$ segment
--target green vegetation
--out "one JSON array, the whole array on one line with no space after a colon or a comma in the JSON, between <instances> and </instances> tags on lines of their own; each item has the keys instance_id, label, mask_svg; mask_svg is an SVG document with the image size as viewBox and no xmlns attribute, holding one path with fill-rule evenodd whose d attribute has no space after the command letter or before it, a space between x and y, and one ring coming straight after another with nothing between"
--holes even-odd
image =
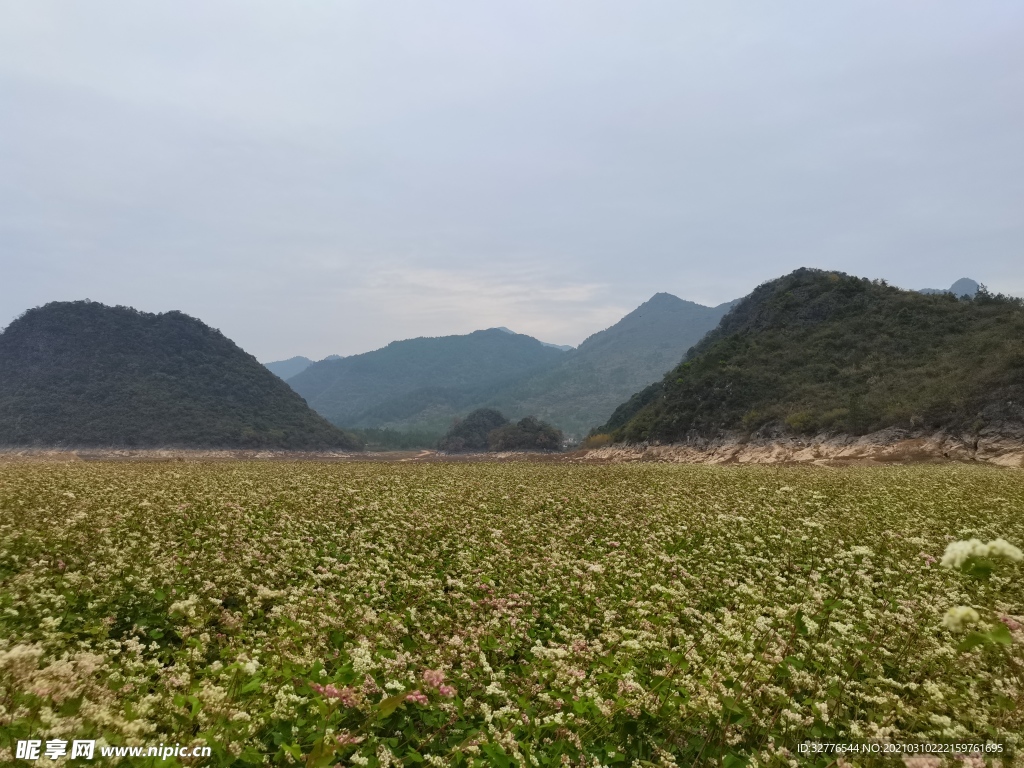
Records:
<instances>
[{"instance_id":1,"label":"green vegetation","mask_svg":"<svg viewBox=\"0 0 1024 768\"><path fill-rule=\"evenodd\" d=\"M613 439L611 435L604 433L594 433L585 438L581 445L582 448L587 449L595 449L607 447L613 443Z\"/></svg>"},{"instance_id":2,"label":"green vegetation","mask_svg":"<svg viewBox=\"0 0 1024 768\"><path fill-rule=\"evenodd\" d=\"M525 417L516 423L503 426L492 431L488 437L488 446L491 451L561 451L564 436L561 431L533 417Z\"/></svg>"},{"instance_id":3,"label":"green vegetation","mask_svg":"<svg viewBox=\"0 0 1024 768\"><path fill-rule=\"evenodd\" d=\"M438 443L438 449L449 453L495 451L560 451L565 437L561 431L529 415L512 425L498 410L483 408L472 412L463 419L457 419L453 426Z\"/></svg>"},{"instance_id":4,"label":"green vegetation","mask_svg":"<svg viewBox=\"0 0 1024 768\"><path fill-rule=\"evenodd\" d=\"M202 766L447 766L457 768L596 766L811 767L903 765L899 758L796 752L801 742L989 743L1003 752L984 755L1014 766L1024 732L1024 570L1014 550L1024 541L1024 488L1019 473L965 466L830 469L537 463L59 463L22 461L0 466L0 763L12 766L16 739L102 739L104 744L208 744L213 754ZM182 768L179 759L136 758L132 768Z\"/></svg>"},{"instance_id":5,"label":"green vegetation","mask_svg":"<svg viewBox=\"0 0 1024 768\"><path fill-rule=\"evenodd\" d=\"M0 445L156 447L231 447L309 449L358 449L358 441L318 416L287 385L221 333L180 312L149 314L125 307L109 307L93 302L55 302L27 312L0 333Z\"/></svg>"},{"instance_id":6,"label":"green vegetation","mask_svg":"<svg viewBox=\"0 0 1024 768\"><path fill-rule=\"evenodd\" d=\"M464 419L457 420L450 430L442 438L437 445L440 450L453 453L486 451L489 447L489 436L495 430L508 424L508 420L499 411L484 408L476 410L467 415Z\"/></svg>"},{"instance_id":7,"label":"green vegetation","mask_svg":"<svg viewBox=\"0 0 1024 768\"><path fill-rule=\"evenodd\" d=\"M990 425L1024 422L1024 301L979 291L973 299L946 294L926 295L834 272L803 269L761 286L739 304L661 381L633 395L597 432L612 433L616 440L673 442L737 431L753 432L764 430L803 434L823 432L862 434L888 427L977 430Z\"/></svg>"}]
</instances>

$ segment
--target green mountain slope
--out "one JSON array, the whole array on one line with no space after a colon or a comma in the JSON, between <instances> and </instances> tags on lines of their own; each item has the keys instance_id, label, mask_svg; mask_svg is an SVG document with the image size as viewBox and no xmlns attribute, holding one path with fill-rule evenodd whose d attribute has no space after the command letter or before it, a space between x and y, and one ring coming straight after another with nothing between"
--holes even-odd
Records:
<instances>
[{"instance_id":1,"label":"green mountain slope","mask_svg":"<svg viewBox=\"0 0 1024 768\"><path fill-rule=\"evenodd\" d=\"M129 308L82 301L53 303L28 311L0 333L0 445L79 446L260 447L300 449L355 448L355 440L310 410L295 391L215 329L179 312L148 314Z\"/></svg>"},{"instance_id":2,"label":"green mountain slope","mask_svg":"<svg viewBox=\"0 0 1024 768\"><path fill-rule=\"evenodd\" d=\"M739 304L661 381L633 395L600 430L622 441L680 442L695 437L711 437L730 431L781 430L796 433L836 432L863 434L887 427L958 428L975 429L999 421L1024 421L1024 307L1022 301L979 292L974 299L960 300L952 294L927 295L833 272L803 269L761 286Z\"/></svg>"},{"instance_id":3,"label":"green mountain slope","mask_svg":"<svg viewBox=\"0 0 1024 768\"><path fill-rule=\"evenodd\" d=\"M612 326L589 337L578 348L567 353L557 366L515 383L480 405L495 407L517 419L526 415L534 415L577 437L584 435L595 425L604 421L622 401L638 390L661 378L667 370L679 363L686 351L716 326L732 303L709 307L683 300L666 293L658 293Z\"/></svg>"},{"instance_id":4,"label":"green mountain slope","mask_svg":"<svg viewBox=\"0 0 1024 768\"><path fill-rule=\"evenodd\" d=\"M576 349L563 350L502 328L457 336L396 342L376 352L313 365L288 381L314 408L333 422L348 427L367 427L444 432L454 419L479 408L497 408L515 420L531 415L550 423L570 435L579 437L606 418L630 394L664 376L664 372L679 362L687 350L717 324L731 304L708 308L661 292L609 328L591 336Z\"/></svg>"},{"instance_id":5,"label":"green mountain slope","mask_svg":"<svg viewBox=\"0 0 1024 768\"><path fill-rule=\"evenodd\" d=\"M313 364L288 382L316 410L335 424L357 427L433 428L443 432L456 414L470 410L473 403L486 398L510 382L553 366L567 353L543 344L532 337L490 328L464 335L396 341L376 351Z\"/></svg>"}]
</instances>

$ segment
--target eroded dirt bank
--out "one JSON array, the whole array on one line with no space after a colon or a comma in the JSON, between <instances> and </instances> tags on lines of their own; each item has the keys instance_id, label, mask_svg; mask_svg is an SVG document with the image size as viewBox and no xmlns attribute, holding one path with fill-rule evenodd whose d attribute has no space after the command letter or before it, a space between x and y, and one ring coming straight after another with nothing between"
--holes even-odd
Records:
<instances>
[{"instance_id":1,"label":"eroded dirt bank","mask_svg":"<svg viewBox=\"0 0 1024 768\"><path fill-rule=\"evenodd\" d=\"M682 463L735 464L819 464L884 463L977 462L1024 469L1024 428L1003 427L969 435L961 435L947 432L917 433L899 429L889 429L858 437L849 435L805 437L749 437L738 435L712 440L696 439L689 443L664 445L612 446L577 454L576 460L602 462L656 461Z\"/></svg>"},{"instance_id":2,"label":"eroded dirt bank","mask_svg":"<svg viewBox=\"0 0 1024 768\"><path fill-rule=\"evenodd\" d=\"M622 463L644 461L675 463L738 464L816 464L820 465L973 462L1024 469L1024 427L1002 427L971 434L944 432L923 433L897 429L888 429L863 436L839 435L821 435L814 437L732 435L713 440L694 439L686 443L662 445L615 445L604 448L563 453L521 453L446 454L425 450L382 452L308 452L228 449L221 450L157 449L72 449L0 448L0 461L222 461L255 460L285 461L480 462L534 461L580 463Z\"/></svg>"}]
</instances>

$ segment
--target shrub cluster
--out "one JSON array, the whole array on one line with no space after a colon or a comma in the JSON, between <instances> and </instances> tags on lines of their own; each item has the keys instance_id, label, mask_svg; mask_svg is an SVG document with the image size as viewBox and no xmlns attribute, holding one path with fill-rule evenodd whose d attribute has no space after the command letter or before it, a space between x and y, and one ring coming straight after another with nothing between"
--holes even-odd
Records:
<instances>
[{"instance_id":1,"label":"shrub cluster","mask_svg":"<svg viewBox=\"0 0 1024 768\"><path fill-rule=\"evenodd\" d=\"M561 449L564 439L563 432L531 415L513 424L495 409L483 408L472 412L463 419L456 422L451 429L438 443L439 449L450 453L493 451L557 451Z\"/></svg>"}]
</instances>

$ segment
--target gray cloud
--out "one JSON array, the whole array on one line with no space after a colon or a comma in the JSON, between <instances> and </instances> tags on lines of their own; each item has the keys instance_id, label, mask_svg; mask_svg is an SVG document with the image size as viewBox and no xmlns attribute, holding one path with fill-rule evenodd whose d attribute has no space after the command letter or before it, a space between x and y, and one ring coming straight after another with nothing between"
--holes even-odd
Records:
<instances>
[{"instance_id":1,"label":"gray cloud","mask_svg":"<svg viewBox=\"0 0 1024 768\"><path fill-rule=\"evenodd\" d=\"M1024 295L1024 98L1024 7L1018 2L689 4L670 2L357 2L342 4L96 2L80 4L0 0L0 324L40 302L85 297L157 311L179 307L219 328L262 359L364 351L398 338L504 325L557 343L577 343L657 291L717 304L800 265L837 268L910 287L941 286L967 274L1000 290Z\"/></svg>"}]
</instances>

